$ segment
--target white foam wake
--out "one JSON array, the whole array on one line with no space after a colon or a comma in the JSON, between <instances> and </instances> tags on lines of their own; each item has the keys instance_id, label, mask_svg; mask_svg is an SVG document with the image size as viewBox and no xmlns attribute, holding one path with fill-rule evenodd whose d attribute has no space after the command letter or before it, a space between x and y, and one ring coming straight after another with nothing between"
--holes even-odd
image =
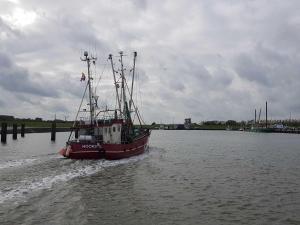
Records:
<instances>
[{"instance_id":1,"label":"white foam wake","mask_svg":"<svg viewBox=\"0 0 300 225\"><path fill-rule=\"evenodd\" d=\"M34 163L37 159L21 159L17 160L9 160L4 162L0 162L0 169L4 169L8 168L19 167L26 165L30 165Z\"/></svg>"},{"instance_id":2,"label":"white foam wake","mask_svg":"<svg viewBox=\"0 0 300 225\"><path fill-rule=\"evenodd\" d=\"M45 155L39 156L35 158L34 157L26 159L18 159L14 160L0 161L0 169L14 168L17 167L30 166L34 164L36 164L44 162L46 160L52 159L56 159L61 158L61 156L57 154L53 154L49 155Z\"/></svg>"},{"instance_id":3,"label":"white foam wake","mask_svg":"<svg viewBox=\"0 0 300 225\"><path fill-rule=\"evenodd\" d=\"M127 159L124 159L116 161L108 161L104 160L94 161L76 161L70 165L63 167L68 171L61 174L53 175L42 178L36 181L23 181L21 186L19 186L11 190L5 191L0 191L0 204L6 201L11 200L17 198L23 198L30 193L32 193L39 190L51 188L54 185L62 182L66 182L74 178L88 176L96 173L106 168L120 165L135 162L144 159L146 155L145 154L138 156Z\"/></svg>"}]
</instances>

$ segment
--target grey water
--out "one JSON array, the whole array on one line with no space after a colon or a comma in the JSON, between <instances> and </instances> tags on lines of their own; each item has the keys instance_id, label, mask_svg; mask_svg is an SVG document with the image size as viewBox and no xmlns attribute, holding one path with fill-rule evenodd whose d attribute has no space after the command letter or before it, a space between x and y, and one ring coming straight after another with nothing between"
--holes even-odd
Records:
<instances>
[{"instance_id":1,"label":"grey water","mask_svg":"<svg viewBox=\"0 0 300 225\"><path fill-rule=\"evenodd\" d=\"M152 224L293 224L300 224L300 136L293 134L273 134L221 131L152 131L148 152L142 155L117 161L93 160L72 160L63 158L56 153L65 143L68 133L58 133L56 142L50 142L50 134L28 134L14 142L8 135L8 143L0 146L0 224Z\"/></svg>"}]
</instances>

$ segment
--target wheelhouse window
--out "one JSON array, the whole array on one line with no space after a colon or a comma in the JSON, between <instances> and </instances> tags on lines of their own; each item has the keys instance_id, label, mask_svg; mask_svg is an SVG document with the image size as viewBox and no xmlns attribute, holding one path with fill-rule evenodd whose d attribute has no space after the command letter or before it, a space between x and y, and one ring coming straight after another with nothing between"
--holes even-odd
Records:
<instances>
[{"instance_id":1,"label":"wheelhouse window","mask_svg":"<svg viewBox=\"0 0 300 225\"><path fill-rule=\"evenodd\" d=\"M118 124L118 132L120 132L121 128L120 124L119 126Z\"/></svg>"},{"instance_id":2,"label":"wheelhouse window","mask_svg":"<svg viewBox=\"0 0 300 225\"><path fill-rule=\"evenodd\" d=\"M117 131L116 130L115 126L113 126L113 132Z\"/></svg>"}]
</instances>

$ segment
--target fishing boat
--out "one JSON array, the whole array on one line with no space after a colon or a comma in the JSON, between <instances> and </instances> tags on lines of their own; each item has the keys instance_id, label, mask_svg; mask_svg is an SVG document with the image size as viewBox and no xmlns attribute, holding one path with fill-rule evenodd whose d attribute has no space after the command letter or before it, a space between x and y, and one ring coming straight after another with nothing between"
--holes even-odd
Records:
<instances>
[{"instance_id":1,"label":"fishing boat","mask_svg":"<svg viewBox=\"0 0 300 225\"><path fill-rule=\"evenodd\" d=\"M115 101L115 108L108 108L107 105L103 108L98 106L98 98L93 82L93 77L91 73L91 66L95 64L97 58L84 51L84 57L80 59L87 63L87 79L83 72L80 80L86 82L84 93L71 131L65 147L61 149L59 153L65 157L73 159L103 159L114 160L126 158L144 153L148 146L148 140L150 136L150 130L145 128L142 118L138 109L133 100L134 85L137 53L133 53L133 67L129 72L131 76L131 84L129 87L125 70L123 63L124 52L119 52L118 58L119 64L119 69L115 70L115 65L113 60L114 56L110 54L107 61L111 63L113 92L108 100ZM83 108L84 99L88 99L87 108ZM82 113L89 116L84 119L78 115ZM136 125L134 120L138 120L138 124Z\"/></svg>"}]
</instances>

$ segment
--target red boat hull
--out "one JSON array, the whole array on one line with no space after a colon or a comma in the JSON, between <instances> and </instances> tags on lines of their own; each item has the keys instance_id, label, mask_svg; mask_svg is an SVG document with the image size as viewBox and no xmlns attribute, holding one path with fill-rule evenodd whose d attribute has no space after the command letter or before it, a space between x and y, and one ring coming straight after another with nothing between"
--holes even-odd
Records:
<instances>
[{"instance_id":1,"label":"red boat hull","mask_svg":"<svg viewBox=\"0 0 300 225\"><path fill-rule=\"evenodd\" d=\"M148 140L151 133L148 133L136 139L132 143L126 144L108 144L96 145L84 143L72 143L66 148L61 149L59 153L65 157L73 159L101 159L116 160L126 158L144 153L148 146Z\"/></svg>"},{"instance_id":2,"label":"red boat hull","mask_svg":"<svg viewBox=\"0 0 300 225\"><path fill-rule=\"evenodd\" d=\"M137 139L133 142L129 144L103 144L103 148L105 149L105 159L114 160L125 158L126 158L144 153L148 146L148 139L150 134L147 134Z\"/></svg>"}]
</instances>

